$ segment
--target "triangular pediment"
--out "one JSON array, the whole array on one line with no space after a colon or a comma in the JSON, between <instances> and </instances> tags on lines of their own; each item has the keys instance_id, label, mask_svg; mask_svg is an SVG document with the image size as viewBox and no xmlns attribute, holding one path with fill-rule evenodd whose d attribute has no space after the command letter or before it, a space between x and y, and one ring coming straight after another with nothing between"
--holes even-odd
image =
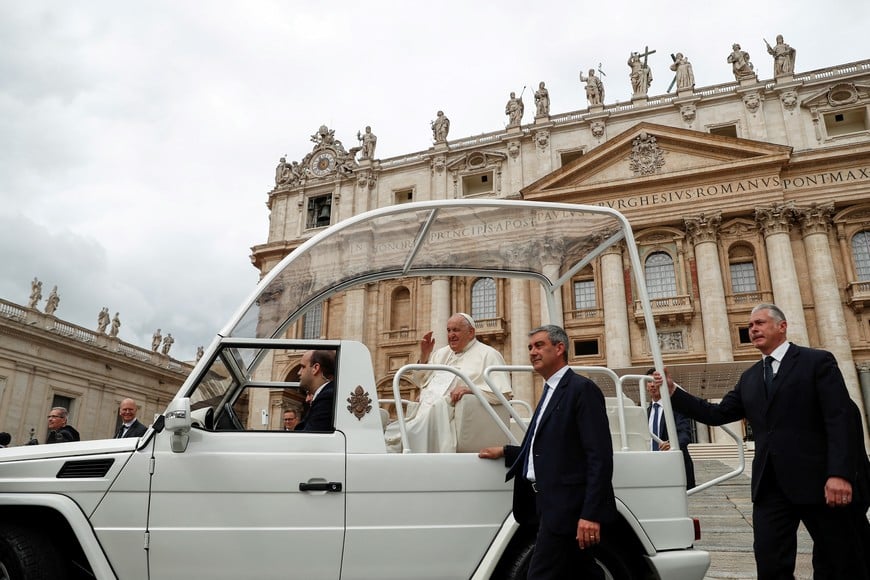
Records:
<instances>
[{"instance_id":1,"label":"triangular pediment","mask_svg":"<svg viewBox=\"0 0 870 580\"><path fill-rule=\"evenodd\" d=\"M722 136L696 131L642 122L618 135L581 157L540 179L520 191L525 199L554 199L570 195L575 201L587 191L591 197L599 198L609 190L632 188L659 188L671 182L677 182L691 175L695 180L705 175L716 176L777 172L790 159L791 147L744 139Z\"/></svg>"}]
</instances>

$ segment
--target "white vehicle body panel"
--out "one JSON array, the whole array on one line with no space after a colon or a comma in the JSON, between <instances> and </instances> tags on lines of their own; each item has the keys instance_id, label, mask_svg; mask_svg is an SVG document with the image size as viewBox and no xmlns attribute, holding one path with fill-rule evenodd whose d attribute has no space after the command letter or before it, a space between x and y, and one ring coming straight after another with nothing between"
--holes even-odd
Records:
<instances>
[{"instance_id":1,"label":"white vehicle body panel","mask_svg":"<svg viewBox=\"0 0 870 580\"><path fill-rule=\"evenodd\" d=\"M354 286L395 277L497 275L540 282L552 320L558 320L557 295L574 274L609 247L625 240L632 268L641 268L629 225L616 211L572 205L488 200L409 203L356 216L311 238L273 269L214 340L165 413L144 437L6 449L0 456L0 533L4 514L28 513L27 509L51 510L67 523L87 562L96 578L174 579L299 578L326 579L489 578L502 559L512 557L510 545L519 527L511 516L512 482L506 482L503 462L481 460L473 453L439 454L387 453L371 356L365 344L341 340L286 340L286 329L322 300ZM652 573L669 580L701 580L710 562L708 553L692 549L694 530L689 514L681 452L640 452L626 430L627 408L622 403L609 414L614 437L614 487L620 514L640 551L631 556L646 562ZM250 419L271 394L294 391L299 383L274 378L273 364L313 348L336 351L334 431L321 433L271 431ZM651 354L658 369L662 364L643 276L635 278L636 298L643 306ZM556 278L544 273L538 253L563 256ZM472 227L479 244L460 248L452 238ZM667 394L663 398L669 431L676 432ZM83 469L81 476L69 476L69 470ZM636 395L643 406L644 388Z\"/></svg>"}]
</instances>

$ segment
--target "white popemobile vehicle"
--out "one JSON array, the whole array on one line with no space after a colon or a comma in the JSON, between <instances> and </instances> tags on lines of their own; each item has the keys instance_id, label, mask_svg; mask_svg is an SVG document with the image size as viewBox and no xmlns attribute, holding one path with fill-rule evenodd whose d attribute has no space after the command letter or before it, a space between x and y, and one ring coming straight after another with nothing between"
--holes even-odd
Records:
<instances>
[{"instance_id":1,"label":"white popemobile vehicle","mask_svg":"<svg viewBox=\"0 0 870 580\"><path fill-rule=\"evenodd\" d=\"M399 376L422 365L407 365L396 372L393 400L379 401L370 353L362 343L342 340L311 341L284 338L287 328L314 306L337 293L382 280L416 276L488 276L537 280L550 312L558 313L560 287L609 247L624 242L656 367L663 366L650 305L630 225L620 213L601 207L492 199L411 203L367 212L324 230L296 249L270 272L208 348L168 408L142 438L102 440L5 449L0 456L0 580L84 578L171 579L303 578L308 579L524 579L534 536L511 517L511 487L502 462L479 459L474 451L487 444L518 442L529 416L529 404L486 405L473 384L475 411L455 421L470 433L457 454L388 453L381 407L399 401ZM610 579L702 580L709 564L709 553L692 548L699 531L689 513L683 461L675 441L671 452L650 452L642 376L617 376L606 368L574 367L593 378L602 377L616 385L617 397L607 399L614 447L614 487L620 519L605 529L594 555ZM337 359L334 431L313 433L269 430L266 411L300 386L285 379L303 351L313 348L335 350ZM489 369L488 373L529 373L532 367L520 365ZM663 398L669 432L676 432L668 397ZM403 404L395 407L405 442ZM435 367L467 381L467 376L448 367ZM726 475L689 492L720 482Z\"/></svg>"}]
</instances>

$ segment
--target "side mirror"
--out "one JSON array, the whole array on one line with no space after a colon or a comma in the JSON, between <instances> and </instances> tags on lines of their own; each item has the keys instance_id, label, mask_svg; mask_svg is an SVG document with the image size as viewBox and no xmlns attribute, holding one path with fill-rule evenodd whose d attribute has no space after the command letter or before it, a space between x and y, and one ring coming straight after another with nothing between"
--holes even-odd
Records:
<instances>
[{"instance_id":1,"label":"side mirror","mask_svg":"<svg viewBox=\"0 0 870 580\"><path fill-rule=\"evenodd\" d=\"M180 398L172 401L168 407L165 416L165 428L171 435L171 447L173 452L180 453L185 451L189 440L189 434L192 424L190 401L189 398Z\"/></svg>"}]
</instances>

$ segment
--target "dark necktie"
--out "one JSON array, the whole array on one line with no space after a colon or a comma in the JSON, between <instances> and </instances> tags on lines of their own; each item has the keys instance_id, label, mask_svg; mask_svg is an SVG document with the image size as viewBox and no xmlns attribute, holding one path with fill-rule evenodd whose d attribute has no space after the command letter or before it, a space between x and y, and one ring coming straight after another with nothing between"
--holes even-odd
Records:
<instances>
[{"instance_id":1,"label":"dark necktie","mask_svg":"<svg viewBox=\"0 0 870 580\"><path fill-rule=\"evenodd\" d=\"M508 474L519 472L524 477L527 473L528 460L531 455L531 446L535 431L537 426L538 418L550 388L549 384L545 383L543 394L535 411L530 421L528 429L524 438L522 447L515 463L509 468Z\"/></svg>"},{"instance_id":2,"label":"dark necktie","mask_svg":"<svg viewBox=\"0 0 870 580\"><path fill-rule=\"evenodd\" d=\"M772 382L774 377L774 373L772 365L773 357L771 356L765 356L763 361L764 371L764 379L766 394L769 400L772 393Z\"/></svg>"},{"instance_id":3,"label":"dark necktie","mask_svg":"<svg viewBox=\"0 0 870 580\"><path fill-rule=\"evenodd\" d=\"M660 437L660 429L659 425L660 419L660 404L656 401L653 405L653 433L656 437ZM654 439L652 442L652 451L659 451L659 443Z\"/></svg>"},{"instance_id":4,"label":"dark necktie","mask_svg":"<svg viewBox=\"0 0 870 580\"><path fill-rule=\"evenodd\" d=\"M127 427L122 423L117 433L116 438L123 438L127 429Z\"/></svg>"}]
</instances>

